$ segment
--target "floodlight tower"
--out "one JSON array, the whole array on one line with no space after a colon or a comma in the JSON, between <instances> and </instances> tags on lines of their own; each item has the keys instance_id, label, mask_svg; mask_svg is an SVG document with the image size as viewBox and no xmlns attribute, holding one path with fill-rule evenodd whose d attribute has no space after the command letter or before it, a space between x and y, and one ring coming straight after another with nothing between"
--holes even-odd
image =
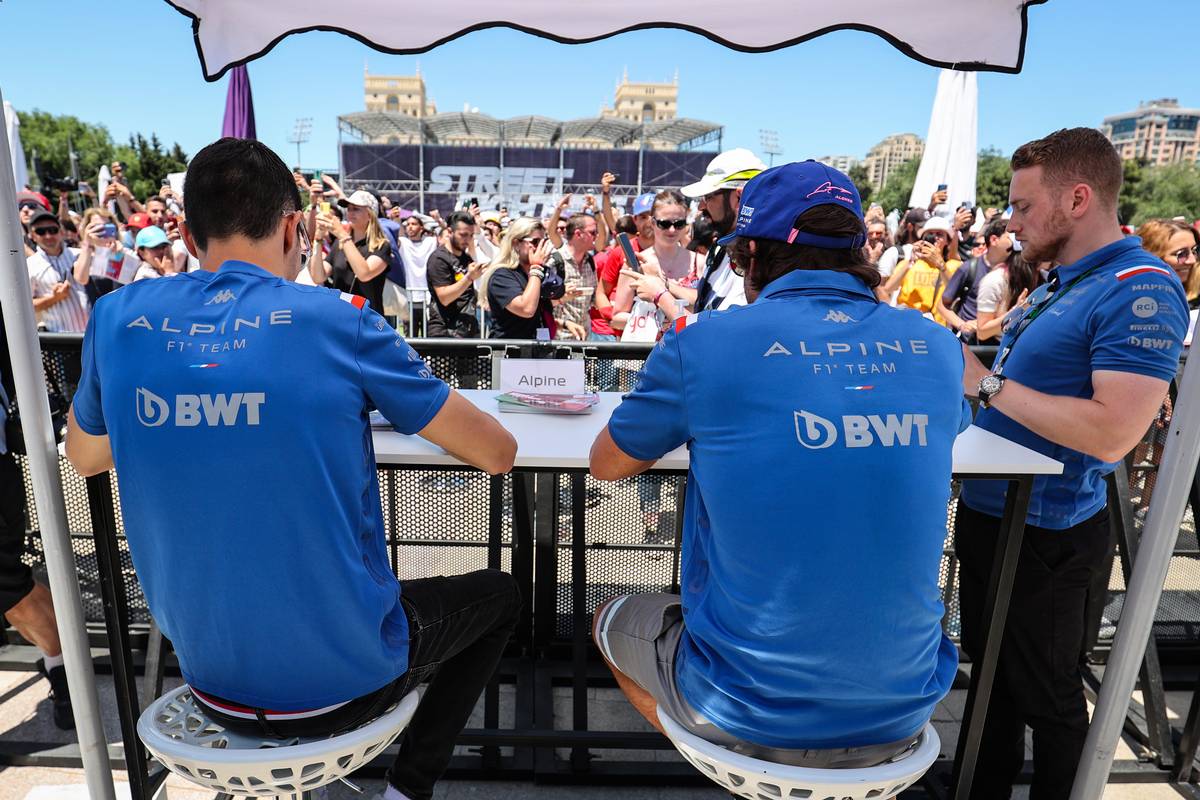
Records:
<instances>
[{"instance_id":1,"label":"floodlight tower","mask_svg":"<svg viewBox=\"0 0 1200 800\"><path fill-rule=\"evenodd\" d=\"M779 136L778 131L774 130L760 129L760 145L763 152L769 156L769 166L773 166L773 161L775 156L782 154L782 150L779 141Z\"/></svg>"},{"instance_id":2,"label":"floodlight tower","mask_svg":"<svg viewBox=\"0 0 1200 800\"><path fill-rule=\"evenodd\" d=\"M312 118L308 117L304 118L296 118L292 134L288 137L288 141L296 145L297 149L297 158L296 165L298 168L301 164L301 145L309 141L312 125Z\"/></svg>"}]
</instances>

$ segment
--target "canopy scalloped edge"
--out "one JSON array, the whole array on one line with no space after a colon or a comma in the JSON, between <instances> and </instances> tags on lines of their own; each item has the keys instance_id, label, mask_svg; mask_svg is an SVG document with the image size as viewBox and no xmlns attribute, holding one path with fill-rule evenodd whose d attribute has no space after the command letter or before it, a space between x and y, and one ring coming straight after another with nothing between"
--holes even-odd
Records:
<instances>
[{"instance_id":1,"label":"canopy scalloped edge","mask_svg":"<svg viewBox=\"0 0 1200 800\"><path fill-rule=\"evenodd\" d=\"M248 63L265 55L287 36L316 30L339 33L355 39L380 52L399 55L420 54L474 31L496 28L508 28L563 44L581 44L596 41L632 31L660 28L669 28L689 31L736 51L751 53L779 50L839 30L857 30L877 35L911 58L932 66L958 70L983 71L1011 74L1019 73L1023 65L1028 29L1028 11L1030 7L1048 2L1048 0L1019 0L1020 30L1015 59L1008 63L995 63L979 60L950 61L922 53L911 43L885 29L861 22L846 22L825 26L788 39L763 45L751 45L733 41L704 28L679 22L642 22L587 36L567 37L553 32L508 21L483 21L462 27L449 34L435 38L423 45L414 47L390 47L361 32L334 25L317 24L286 29L271 39L260 49L244 57L233 59L214 68L210 66L203 47L201 29L203 22L198 15L183 4L196 4L199 0L165 0L167 4L192 20L193 38L205 80L216 82L232 68Z\"/></svg>"}]
</instances>

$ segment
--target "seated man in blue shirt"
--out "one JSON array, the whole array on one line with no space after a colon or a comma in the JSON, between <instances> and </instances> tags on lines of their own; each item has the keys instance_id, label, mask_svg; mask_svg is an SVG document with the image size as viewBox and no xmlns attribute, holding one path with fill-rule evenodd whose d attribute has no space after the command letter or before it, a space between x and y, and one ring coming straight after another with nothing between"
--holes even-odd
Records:
<instances>
[{"instance_id":1,"label":"seated man in blue shirt","mask_svg":"<svg viewBox=\"0 0 1200 800\"><path fill-rule=\"evenodd\" d=\"M991 372L969 353L963 382L967 394L980 397L979 426L1064 463L1063 474L1038 479L1034 484L997 673L983 733L972 797L1006 800L1024 763L1026 725L1032 729L1033 763L1032 798L1065 798L1070 794L1089 725L1080 668L1085 639L1089 588L1097 578L1105 582L1110 532L1105 477L1141 439L1159 411L1175 373L1189 319L1185 292L1175 272L1142 248L1139 238L1123 236L1116 216L1124 165L1113 146L1098 130L1064 129L1021 146L1013 153L1008 232L1020 242L1026 261L1055 263L1048 280L1009 319ZM966 481L955 521L956 550L959 558L963 649L974 658L982 653L985 593L1006 500L1004 481Z\"/></svg>"},{"instance_id":2,"label":"seated man in blue shirt","mask_svg":"<svg viewBox=\"0 0 1200 800\"><path fill-rule=\"evenodd\" d=\"M594 638L631 702L657 727L655 704L692 733L727 748L780 763L816 767L860 767L883 763L911 746L949 688L957 665L955 648L941 631L942 606L938 585L955 437L971 420L961 392L962 354L954 335L915 312L878 303L873 292L880 278L864 255L865 234L859 197L847 175L810 160L767 170L746 185L735 231L722 240L745 279L749 306L682 317L649 357L636 389L619 406L591 449L591 472L610 481L641 473L671 449L687 443L690 453L680 595L653 594L618 597L596 610Z\"/></svg>"},{"instance_id":3,"label":"seated man in blue shirt","mask_svg":"<svg viewBox=\"0 0 1200 800\"><path fill-rule=\"evenodd\" d=\"M421 682L429 683L389 775L388 799L427 800L515 625L521 600L512 577L496 570L399 582L389 568L367 408L377 406L400 433L417 434L492 475L510 470L516 444L506 430L432 375L414 351L361 297L294 283L309 246L297 186L280 158L255 140L221 139L193 157L186 180L184 241L204 269L165 281L142 281L98 300L89 322L83 353L83 373L69 418L67 457L84 476L118 468L126 536L150 610L177 652L183 676L209 714L229 726L268 736L311 736L349 729L378 715Z\"/></svg>"}]
</instances>

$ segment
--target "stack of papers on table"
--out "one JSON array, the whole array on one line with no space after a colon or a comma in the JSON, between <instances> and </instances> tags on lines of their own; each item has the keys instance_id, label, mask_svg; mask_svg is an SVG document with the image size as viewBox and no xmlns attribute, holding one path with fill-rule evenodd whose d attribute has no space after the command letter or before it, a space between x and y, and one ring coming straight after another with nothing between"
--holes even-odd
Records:
<instances>
[{"instance_id":1,"label":"stack of papers on table","mask_svg":"<svg viewBox=\"0 0 1200 800\"><path fill-rule=\"evenodd\" d=\"M372 410L369 415L370 425L371 429L389 430L394 427L379 410Z\"/></svg>"},{"instance_id":2,"label":"stack of papers on table","mask_svg":"<svg viewBox=\"0 0 1200 800\"><path fill-rule=\"evenodd\" d=\"M544 394L517 392L510 392L496 396L501 412L561 414L588 414L599 402L599 396L595 393L563 394Z\"/></svg>"}]
</instances>

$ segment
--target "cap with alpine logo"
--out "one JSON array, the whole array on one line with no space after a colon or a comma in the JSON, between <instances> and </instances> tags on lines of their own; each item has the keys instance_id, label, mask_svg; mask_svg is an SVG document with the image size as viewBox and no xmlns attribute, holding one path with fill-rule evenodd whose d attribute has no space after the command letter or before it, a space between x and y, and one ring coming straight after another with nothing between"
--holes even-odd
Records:
<instances>
[{"instance_id":1,"label":"cap with alpine logo","mask_svg":"<svg viewBox=\"0 0 1200 800\"><path fill-rule=\"evenodd\" d=\"M818 205L837 205L849 209L861 223L863 217L859 193L847 175L836 169L812 160L782 165L766 170L749 181L743 189L736 228L718 242L724 246L739 237L746 237L804 244L825 249L848 249L865 246L865 232L849 237L829 237L796 230L795 223L800 215Z\"/></svg>"}]
</instances>

